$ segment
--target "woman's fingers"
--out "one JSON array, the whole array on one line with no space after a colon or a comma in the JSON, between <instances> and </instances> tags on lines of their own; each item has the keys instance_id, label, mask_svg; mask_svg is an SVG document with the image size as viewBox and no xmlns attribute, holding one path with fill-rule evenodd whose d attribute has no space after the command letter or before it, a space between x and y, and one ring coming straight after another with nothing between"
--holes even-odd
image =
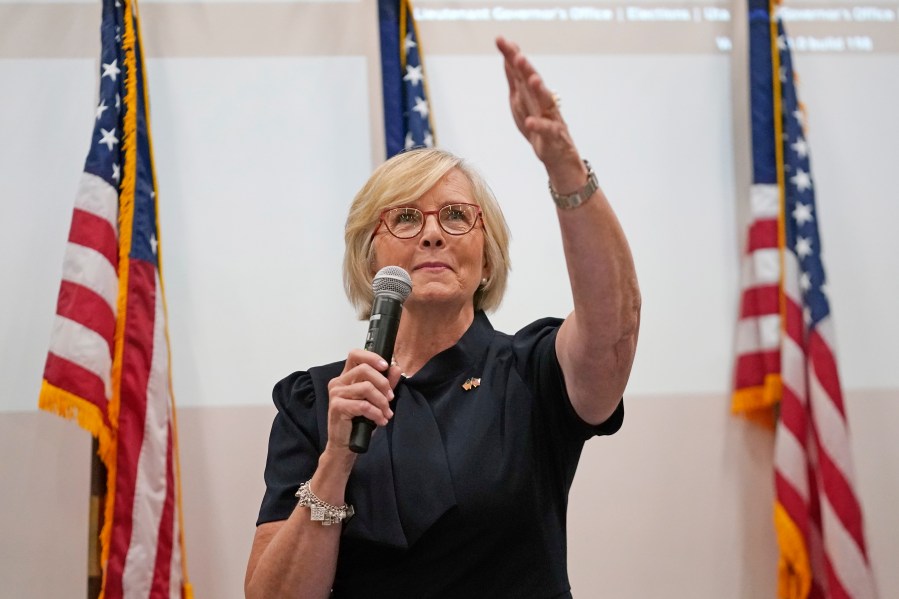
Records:
<instances>
[{"instance_id":1,"label":"woman's fingers","mask_svg":"<svg viewBox=\"0 0 899 599\"><path fill-rule=\"evenodd\" d=\"M399 381L402 376L402 370L399 366L394 363L390 367L387 373L387 377L389 385L391 389L395 388ZM391 400L393 399L391 396Z\"/></svg>"},{"instance_id":2,"label":"woman's fingers","mask_svg":"<svg viewBox=\"0 0 899 599\"><path fill-rule=\"evenodd\" d=\"M517 126L533 145L538 156L543 160L558 149L566 149L568 141L566 130L555 95L545 84L541 76L516 44L499 36L496 40L497 47L503 55L505 72L510 88L510 106Z\"/></svg>"},{"instance_id":3,"label":"woman's fingers","mask_svg":"<svg viewBox=\"0 0 899 599\"><path fill-rule=\"evenodd\" d=\"M344 375L349 371L361 365L367 365L373 368L378 372L382 372L388 368L387 362L380 356L376 353L361 349L354 349L349 352L345 365L343 373Z\"/></svg>"},{"instance_id":4,"label":"woman's fingers","mask_svg":"<svg viewBox=\"0 0 899 599\"><path fill-rule=\"evenodd\" d=\"M495 40L498 48L504 56L504 68L509 88L509 97L514 119L519 128L523 130L524 121L530 113L530 102L527 97L531 94L527 88L527 80L518 64L520 53L517 46L501 37Z\"/></svg>"},{"instance_id":5,"label":"woman's fingers","mask_svg":"<svg viewBox=\"0 0 899 599\"><path fill-rule=\"evenodd\" d=\"M551 118L560 119L560 115L559 108L554 93L546 87L541 76L535 72L528 78L528 85L536 102L540 109L540 114Z\"/></svg>"},{"instance_id":6,"label":"woman's fingers","mask_svg":"<svg viewBox=\"0 0 899 599\"><path fill-rule=\"evenodd\" d=\"M331 409L336 412L338 416L345 420L350 420L357 416L363 416L381 426L386 426L393 413L387 397L369 381L364 381L345 386L340 386L331 391Z\"/></svg>"},{"instance_id":7,"label":"woman's fingers","mask_svg":"<svg viewBox=\"0 0 899 599\"><path fill-rule=\"evenodd\" d=\"M532 79L539 81L539 75L534 67L527 58L514 43L499 37L496 41L497 46L504 56L504 65L507 78L512 88L521 95L521 99L529 104L529 108L544 108L539 87L534 89L532 85ZM551 101L551 92L547 97Z\"/></svg>"},{"instance_id":8,"label":"woman's fingers","mask_svg":"<svg viewBox=\"0 0 899 599\"><path fill-rule=\"evenodd\" d=\"M329 437L342 446L348 444L351 422L354 417L362 416L381 426L385 426L394 415L389 403L394 398L393 389L400 377L392 371L396 368L389 367L386 361L375 353L355 348L348 354L343 373L329 382Z\"/></svg>"},{"instance_id":9,"label":"woman's fingers","mask_svg":"<svg viewBox=\"0 0 899 599\"><path fill-rule=\"evenodd\" d=\"M518 45L502 36L498 36L495 41L498 48L507 62L511 62L514 57L520 50Z\"/></svg>"},{"instance_id":10,"label":"woman's fingers","mask_svg":"<svg viewBox=\"0 0 899 599\"><path fill-rule=\"evenodd\" d=\"M389 419L393 417L393 412L390 405L393 395L392 390L388 389L387 394L373 382L368 380L336 385L330 389L331 410L339 417L345 420L350 420L356 416L365 416L380 426L386 425Z\"/></svg>"}]
</instances>

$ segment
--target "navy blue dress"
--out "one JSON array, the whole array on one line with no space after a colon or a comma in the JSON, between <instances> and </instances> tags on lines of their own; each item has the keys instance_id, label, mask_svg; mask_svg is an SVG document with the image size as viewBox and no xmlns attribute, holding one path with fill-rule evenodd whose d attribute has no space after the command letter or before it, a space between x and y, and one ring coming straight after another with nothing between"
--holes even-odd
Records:
<instances>
[{"instance_id":1,"label":"navy blue dress","mask_svg":"<svg viewBox=\"0 0 899 599\"><path fill-rule=\"evenodd\" d=\"M345 494L357 514L344 525L332 595L336 599L372 597L407 598L475 598L543 599L571 597L566 558L566 510L569 491L584 442L592 436L616 433L623 421L623 401L607 421L594 427L579 419L568 398L554 346L561 320L548 318L534 322L512 336L495 331L484 313L478 311L471 326L456 345L433 357L414 377L402 378L395 390L394 417L387 426L376 430L368 452L357 457ZM278 411L273 424L265 473L266 489L257 524L287 519L296 506L295 490L312 476L327 439L328 382L342 372L343 361L291 374L276 385L272 395Z\"/></svg>"}]
</instances>

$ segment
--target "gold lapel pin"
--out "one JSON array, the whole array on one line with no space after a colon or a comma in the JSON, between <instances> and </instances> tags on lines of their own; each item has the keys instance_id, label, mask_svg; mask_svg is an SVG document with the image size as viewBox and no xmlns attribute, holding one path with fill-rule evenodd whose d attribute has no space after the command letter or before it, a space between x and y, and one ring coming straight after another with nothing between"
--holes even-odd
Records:
<instances>
[{"instance_id":1,"label":"gold lapel pin","mask_svg":"<svg viewBox=\"0 0 899 599\"><path fill-rule=\"evenodd\" d=\"M473 377L468 379L462 384L462 388L466 391L472 390L470 389L475 388L480 387L481 378Z\"/></svg>"}]
</instances>

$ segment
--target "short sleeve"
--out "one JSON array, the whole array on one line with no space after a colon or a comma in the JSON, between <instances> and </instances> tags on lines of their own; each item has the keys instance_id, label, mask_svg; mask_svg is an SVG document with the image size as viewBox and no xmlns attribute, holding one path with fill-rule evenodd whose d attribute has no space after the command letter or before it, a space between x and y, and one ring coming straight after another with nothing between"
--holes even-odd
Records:
<instances>
[{"instance_id":1,"label":"short sleeve","mask_svg":"<svg viewBox=\"0 0 899 599\"><path fill-rule=\"evenodd\" d=\"M308 372L295 372L276 384L272 393L274 403L278 411L274 419L271 430L264 476L266 487L256 526L262 523L287 519L293 511L297 502L294 494L299 486L313 475L317 465L320 447L315 404L316 399L312 379Z\"/></svg>"},{"instance_id":2,"label":"short sleeve","mask_svg":"<svg viewBox=\"0 0 899 599\"><path fill-rule=\"evenodd\" d=\"M623 399L619 401L617 408L608 419L597 425L590 424L580 418L572 405L567 392L563 374L555 349L555 343L559 328L564 320L556 318L545 318L534 322L517 332L513 339L513 349L520 375L535 392L548 419L559 427L563 433L570 434L585 440L593 436L612 435L622 427L624 413Z\"/></svg>"}]
</instances>

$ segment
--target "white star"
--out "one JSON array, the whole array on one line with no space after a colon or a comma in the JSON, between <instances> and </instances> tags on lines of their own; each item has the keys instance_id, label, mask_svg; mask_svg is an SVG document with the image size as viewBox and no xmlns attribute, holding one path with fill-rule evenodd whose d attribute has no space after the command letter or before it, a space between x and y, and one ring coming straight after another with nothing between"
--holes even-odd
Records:
<instances>
[{"instance_id":1,"label":"white star","mask_svg":"<svg viewBox=\"0 0 899 599\"><path fill-rule=\"evenodd\" d=\"M407 33L404 42L404 46L406 51L417 46L416 42L412 38L412 33L411 31Z\"/></svg>"},{"instance_id":2,"label":"white star","mask_svg":"<svg viewBox=\"0 0 899 599\"><path fill-rule=\"evenodd\" d=\"M800 288L804 291L808 291L812 285L810 276L807 272L803 272L800 277Z\"/></svg>"},{"instance_id":3,"label":"white star","mask_svg":"<svg viewBox=\"0 0 899 599\"><path fill-rule=\"evenodd\" d=\"M421 82L423 78L421 65L416 66L406 65L406 74L403 78L404 81L409 81L413 86L417 86Z\"/></svg>"},{"instance_id":4,"label":"white star","mask_svg":"<svg viewBox=\"0 0 899 599\"><path fill-rule=\"evenodd\" d=\"M428 104L424 99L420 97L415 97L415 105L412 110L419 113L422 119L427 119L429 112Z\"/></svg>"},{"instance_id":5,"label":"white star","mask_svg":"<svg viewBox=\"0 0 899 599\"><path fill-rule=\"evenodd\" d=\"M425 132L424 141L424 145L429 148L434 146L434 140L432 135L430 131Z\"/></svg>"},{"instance_id":6,"label":"white star","mask_svg":"<svg viewBox=\"0 0 899 599\"><path fill-rule=\"evenodd\" d=\"M812 323L812 316L810 307L806 307L803 309L803 313L804 319L807 325Z\"/></svg>"},{"instance_id":7,"label":"white star","mask_svg":"<svg viewBox=\"0 0 899 599\"><path fill-rule=\"evenodd\" d=\"M152 234L150 239L150 243L153 254L155 255L157 254L158 242L156 238L155 234Z\"/></svg>"},{"instance_id":8,"label":"white star","mask_svg":"<svg viewBox=\"0 0 899 599\"><path fill-rule=\"evenodd\" d=\"M781 66L779 70L779 78L782 83L785 83L787 79L786 74L787 76L787 72L785 67Z\"/></svg>"},{"instance_id":9,"label":"white star","mask_svg":"<svg viewBox=\"0 0 899 599\"><path fill-rule=\"evenodd\" d=\"M808 154L808 145L804 138L800 136L791 146L791 147L801 158L805 158Z\"/></svg>"},{"instance_id":10,"label":"white star","mask_svg":"<svg viewBox=\"0 0 899 599\"><path fill-rule=\"evenodd\" d=\"M811 242L811 238L798 237L797 240L795 250L797 254L801 259L806 257L812 253Z\"/></svg>"},{"instance_id":11,"label":"white star","mask_svg":"<svg viewBox=\"0 0 899 599\"><path fill-rule=\"evenodd\" d=\"M101 100L101 103L98 105L96 115L96 120L99 120L104 111L108 109L108 108L105 104L105 100Z\"/></svg>"},{"instance_id":12,"label":"white star","mask_svg":"<svg viewBox=\"0 0 899 599\"><path fill-rule=\"evenodd\" d=\"M117 67L117 58L110 63L102 65L104 71L100 78L108 76L114 81L116 80L116 76L122 71Z\"/></svg>"},{"instance_id":13,"label":"white star","mask_svg":"<svg viewBox=\"0 0 899 599\"><path fill-rule=\"evenodd\" d=\"M782 51L787 49L787 44L786 39L783 35L779 35L777 39L777 47Z\"/></svg>"},{"instance_id":14,"label":"white star","mask_svg":"<svg viewBox=\"0 0 899 599\"><path fill-rule=\"evenodd\" d=\"M406 150L407 150L411 149L414 145L414 141L411 132L407 132L405 139L404 146Z\"/></svg>"},{"instance_id":15,"label":"white star","mask_svg":"<svg viewBox=\"0 0 899 599\"><path fill-rule=\"evenodd\" d=\"M804 191L812 187L812 182L809 173L806 172L801 169L797 169L797 174L790 178L790 179L800 192Z\"/></svg>"},{"instance_id":16,"label":"white star","mask_svg":"<svg viewBox=\"0 0 899 599\"><path fill-rule=\"evenodd\" d=\"M119 94L117 93L116 95L116 99L115 106L117 110L120 108L121 103L121 99Z\"/></svg>"},{"instance_id":17,"label":"white star","mask_svg":"<svg viewBox=\"0 0 899 599\"><path fill-rule=\"evenodd\" d=\"M103 135L102 136L98 143L102 143L107 145L108 150L112 150L114 145L120 141L115 137L115 128L109 131L102 128L100 130Z\"/></svg>"},{"instance_id":18,"label":"white star","mask_svg":"<svg viewBox=\"0 0 899 599\"><path fill-rule=\"evenodd\" d=\"M798 201L792 215L798 225L802 226L802 225L813 220L812 212L812 208L810 204L804 204Z\"/></svg>"},{"instance_id":19,"label":"white star","mask_svg":"<svg viewBox=\"0 0 899 599\"><path fill-rule=\"evenodd\" d=\"M114 162L112 165L113 171L112 177L115 181L119 181L120 177L120 168L119 164Z\"/></svg>"}]
</instances>

